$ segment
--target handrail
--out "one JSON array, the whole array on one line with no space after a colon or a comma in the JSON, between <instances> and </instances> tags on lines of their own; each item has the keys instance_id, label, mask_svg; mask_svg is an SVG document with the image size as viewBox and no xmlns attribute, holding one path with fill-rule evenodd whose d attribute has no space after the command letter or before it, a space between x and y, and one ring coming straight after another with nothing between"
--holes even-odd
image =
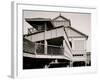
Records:
<instances>
[{"instance_id":1,"label":"handrail","mask_svg":"<svg viewBox=\"0 0 100 80\"><path fill-rule=\"evenodd\" d=\"M58 47L63 48L63 46L59 46L53 45L48 45L46 46ZM41 43L37 43L35 44L46 45L42 43Z\"/></svg>"},{"instance_id":2,"label":"handrail","mask_svg":"<svg viewBox=\"0 0 100 80\"><path fill-rule=\"evenodd\" d=\"M44 49L45 49L44 45L45 46L44 44L38 43L34 43L34 45L29 44L25 44L24 42L23 46L23 50L24 48L23 52L31 53L32 55L32 53L35 54L45 54ZM46 44L47 48L48 48L47 51L47 55L63 55L64 53L64 48L61 46L47 45Z\"/></svg>"}]
</instances>

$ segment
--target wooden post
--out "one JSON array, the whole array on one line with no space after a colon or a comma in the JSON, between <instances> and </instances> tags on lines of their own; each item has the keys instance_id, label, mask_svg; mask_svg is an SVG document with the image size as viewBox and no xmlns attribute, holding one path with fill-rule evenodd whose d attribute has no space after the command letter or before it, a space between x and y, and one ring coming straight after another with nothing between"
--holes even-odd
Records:
<instances>
[{"instance_id":1,"label":"wooden post","mask_svg":"<svg viewBox=\"0 0 100 80\"><path fill-rule=\"evenodd\" d=\"M70 67L73 67L73 61L70 61Z\"/></svg>"},{"instance_id":2,"label":"wooden post","mask_svg":"<svg viewBox=\"0 0 100 80\"><path fill-rule=\"evenodd\" d=\"M65 41L64 39L63 42L64 51L63 55L65 55L65 44L66 46Z\"/></svg>"},{"instance_id":3,"label":"wooden post","mask_svg":"<svg viewBox=\"0 0 100 80\"><path fill-rule=\"evenodd\" d=\"M47 26L45 22L45 27L44 38L44 54L47 54L47 46L46 35L46 30Z\"/></svg>"},{"instance_id":4,"label":"wooden post","mask_svg":"<svg viewBox=\"0 0 100 80\"><path fill-rule=\"evenodd\" d=\"M45 39L44 51L46 55L47 53L47 41Z\"/></svg>"},{"instance_id":5,"label":"wooden post","mask_svg":"<svg viewBox=\"0 0 100 80\"><path fill-rule=\"evenodd\" d=\"M34 52L36 56L37 52L36 51L37 45L35 42L35 47L34 47L35 49Z\"/></svg>"},{"instance_id":6,"label":"wooden post","mask_svg":"<svg viewBox=\"0 0 100 80\"><path fill-rule=\"evenodd\" d=\"M48 65L45 65L44 68L48 68Z\"/></svg>"}]
</instances>

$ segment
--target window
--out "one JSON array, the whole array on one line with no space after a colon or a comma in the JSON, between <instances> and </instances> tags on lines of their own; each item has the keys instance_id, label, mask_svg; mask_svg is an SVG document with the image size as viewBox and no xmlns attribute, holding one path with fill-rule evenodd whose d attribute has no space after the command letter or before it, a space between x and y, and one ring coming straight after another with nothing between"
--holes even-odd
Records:
<instances>
[{"instance_id":1,"label":"window","mask_svg":"<svg viewBox=\"0 0 100 80\"><path fill-rule=\"evenodd\" d=\"M72 49L72 43L73 42L69 41L71 47Z\"/></svg>"},{"instance_id":2,"label":"window","mask_svg":"<svg viewBox=\"0 0 100 80\"><path fill-rule=\"evenodd\" d=\"M83 56L83 54L73 54L73 56Z\"/></svg>"}]
</instances>

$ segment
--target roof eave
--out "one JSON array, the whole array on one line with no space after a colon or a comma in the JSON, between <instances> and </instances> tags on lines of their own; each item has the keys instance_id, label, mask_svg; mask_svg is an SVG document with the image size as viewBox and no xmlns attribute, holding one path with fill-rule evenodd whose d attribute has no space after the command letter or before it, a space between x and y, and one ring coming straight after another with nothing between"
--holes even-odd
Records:
<instances>
[{"instance_id":1,"label":"roof eave","mask_svg":"<svg viewBox=\"0 0 100 80\"><path fill-rule=\"evenodd\" d=\"M72 27L69 26L67 27L77 32L82 35L87 39L88 39L88 35L85 34Z\"/></svg>"}]
</instances>

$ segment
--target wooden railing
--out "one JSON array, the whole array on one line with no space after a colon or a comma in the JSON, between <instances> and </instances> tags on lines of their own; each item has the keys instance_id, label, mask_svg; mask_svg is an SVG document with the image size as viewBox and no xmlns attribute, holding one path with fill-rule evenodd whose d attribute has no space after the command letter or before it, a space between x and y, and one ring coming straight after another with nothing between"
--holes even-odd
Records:
<instances>
[{"instance_id":1,"label":"wooden railing","mask_svg":"<svg viewBox=\"0 0 100 80\"><path fill-rule=\"evenodd\" d=\"M40 43L33 43L29 41L24 41L23 46L23 52L28 53L39 55L64 55L64 48L59 46L50 45L46 45L47 49L46 47L47 51L47 54L45 54L45 45Z\"/></svg>"},{"instance_id":2,"label":"wooden railing","mask_svg":"<svg viewBox=\"0 0 100 80\"><path fill-rule=\"evenodd\" d=\"M47 53L51 55L64 55L64 49L61 45L61 48L60 46L48 45L47 48Z\"/></svg>"},{"instance_id":3,"label":"wooden railing","mask_svg":"<svg viewBox=\"0 0 100 80\"><path fill-rule=\"evenodd\" d=\"M35 54L35 48L32 47L35 47L35 43L32 42L24 38L23 39L23 52Z\"/></svg>"},{"instance_id":4,"label":"wooden railing","mask_svg":"<svg viewBox=\"0 0 100 80\"><path fill-rule=\"evenodd\" d=\"M44 40L44 38L45 36L45 39L48 39L55 38L63 36L64 31L63 33L63 27L62 26L58 28L54 28L50 30L45 31L47 32L43 31L38 31L31 34L24 35L24 37L33 42ZM44 34L45 34L46 35L44 35ZM31 39L31 37L32 37L32 38Z\"/></svg>"}]
</instances>

